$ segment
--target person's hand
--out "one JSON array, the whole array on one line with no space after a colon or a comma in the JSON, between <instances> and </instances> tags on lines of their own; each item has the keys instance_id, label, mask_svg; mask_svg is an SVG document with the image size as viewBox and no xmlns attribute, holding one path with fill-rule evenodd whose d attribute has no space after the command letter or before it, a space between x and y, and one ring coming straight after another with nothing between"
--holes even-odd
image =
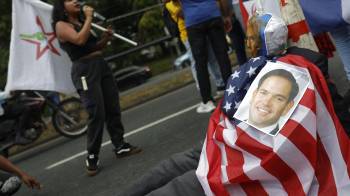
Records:
<instances>
[{"instance_id":1,"label":"person's hand","mask_svg":"<svg viewBox=\"0 0 350 196\"><path fill-rule=\"evenodd\" d=\"M86 5L84 5L83 10L84 14L86 18L92 18L93 16L94 9L90 6Z\"/></svg>"},{"instance_id":2,"label":"person's hand","mask_svg":"<svg viewBox=\"0 0 350 196\"><path fill-rule=\"evenodd\" d=\"M110 24L107 28L107 31L104 31L103 35L102 33L102 39L107 40L108 41L112 39L113 31L112 27Z\"/></svg>"},{"instance_id":3,"label":"person's hand","mask_svg":"<svg viewBox=\"0 0 350 196\"><path fill-rule=\"evenodd\" d=\"M226 32L230 32L232 28L232 26L231 17L229 16L227 16L223 18L224 24L224 28Z\"/></svg>"},{"instance_id":4,"label":"person's hand","mask_svg":"<svg viewBox=\"0 0 350 196\"><path fill-rule=\"evenodd\" d=\"M37 180L27 174L23 172L20 177L21 177L22 180L27 186L28 187L32 189L34 189L35 188L40 190L42 186L41 185L40 183L36 181Z\"/></svg>"}]
</instances>

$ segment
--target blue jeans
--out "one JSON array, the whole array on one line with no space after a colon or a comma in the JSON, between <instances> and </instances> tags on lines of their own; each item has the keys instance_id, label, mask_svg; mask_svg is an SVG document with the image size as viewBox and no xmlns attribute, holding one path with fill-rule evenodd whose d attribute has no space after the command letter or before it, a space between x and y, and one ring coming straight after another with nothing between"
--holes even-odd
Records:
<instances>
[{"instance_id":1,"label":"blue jeans","mask_svg":"<svg viewBox=\"0 0 350 196\"><path fill-rule=\"evenodd\" d=\"M210 75L214 78L216 86L219 87L223 87L224 85L224 83L221 75L220 70L214 55L213 50L210 44L209 43L208 52L208 66ZM197 76L197 72L195 66L195 62L192 53L190 45L188 41L188 40L184 42L183 43L186 49L189 54L191 63L191 69L194 80L195 80L197 89L199 90L199 86Z\"/></svg>"},{"instance_id":2,"label":"blue jeans","mask_svg":"<svg viewBox=\"0 0 350 196\"><path fill-rule=\"evenodd\" d=\"M200 89L200 93L202 98L202 102L206 103L210 100L212 100L211 92L211 88L207 66L208 60L208 41L211 43L216 59L219 65L222 77L225 85L232 72L230 60L227 53L228 49L227 42L226 42L224 26L223 21L221 17L215 17L217 18L210 19L201 23L193 25L187 28L189 41L196 64L196 68L198 81Z\"/></svg>"},{"instance_id":3,"label":"blue jeans","mask_svg":"<svg viewBox=\"0 0 350 196\"><path fill-rule=\"evenodd\" d=\"M336 48L341 59L343 63L344 67L348 80L349 82L350 80L350 25L348 25L336 29L332 31L330 31L331 35L332 36L335 43Z\"/></svg>"}]
</instances>

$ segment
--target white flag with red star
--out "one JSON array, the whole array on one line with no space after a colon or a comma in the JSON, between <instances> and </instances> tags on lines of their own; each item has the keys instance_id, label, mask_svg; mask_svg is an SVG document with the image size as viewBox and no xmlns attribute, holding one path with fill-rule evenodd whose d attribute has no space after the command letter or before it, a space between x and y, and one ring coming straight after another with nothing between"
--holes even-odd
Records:
<instances>
[{"instance_id":1,"label":"white flag with red star","mask_svg":"<svg viewBox=\"0 0 350 196\"><path fill-rule=\"evenodd\" d=\"M6 89L7 91L16 90L42 90L55 91L65 93L73 93L75 90L71 79L70 70L72 64L68 56L60 47L57 39L51 26L51 18L52 6L48 4L44 3L39 0L12 0L12 26L10 52Z\"/></svg>"}]
</instances>

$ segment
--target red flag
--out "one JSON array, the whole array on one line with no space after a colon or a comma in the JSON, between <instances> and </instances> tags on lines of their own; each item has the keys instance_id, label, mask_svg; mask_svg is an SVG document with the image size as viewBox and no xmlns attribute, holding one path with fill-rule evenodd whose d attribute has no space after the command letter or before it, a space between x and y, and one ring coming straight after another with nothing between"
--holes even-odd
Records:
<instances>
[{"instance_id":1,"label":"red flag","mask_svg":"<svg viewBox=\"0 0 350 196\"><path fill-rule=\"evenodd\" d=\"M220 104L211 117L205 142L196 174L207 195L329 195L348 195L350 191L350 180L349 176L350 168L350 151L349 140L334 111L326 82L319 69L314 65L302 57L294 55L288 55L277 60L293 65L307 69L312 80L298 105L289 119L277 136L272 137L257 130L243 122L236 123L228 118L221 109Z\"/></svg>"}]
</instances>

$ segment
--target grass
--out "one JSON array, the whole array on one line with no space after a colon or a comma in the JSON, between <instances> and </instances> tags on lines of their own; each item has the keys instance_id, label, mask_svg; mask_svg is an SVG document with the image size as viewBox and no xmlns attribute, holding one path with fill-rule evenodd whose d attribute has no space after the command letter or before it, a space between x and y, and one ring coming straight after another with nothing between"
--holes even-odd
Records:
<instances>
[{"instance_id":1,"label":"grass","mask_svg":"<svg viewBox=\"0 0 350 196\"><path fill-rule=\"evenodd\" d=\"M173 65L174 58L172 56L169 56L165 57L161 58L163 59L158 59L147 63L144 65L148 65L150 67L153 76L158 75L162 73L166 72L172 69Z\"/></svg>"}]
</instances>

